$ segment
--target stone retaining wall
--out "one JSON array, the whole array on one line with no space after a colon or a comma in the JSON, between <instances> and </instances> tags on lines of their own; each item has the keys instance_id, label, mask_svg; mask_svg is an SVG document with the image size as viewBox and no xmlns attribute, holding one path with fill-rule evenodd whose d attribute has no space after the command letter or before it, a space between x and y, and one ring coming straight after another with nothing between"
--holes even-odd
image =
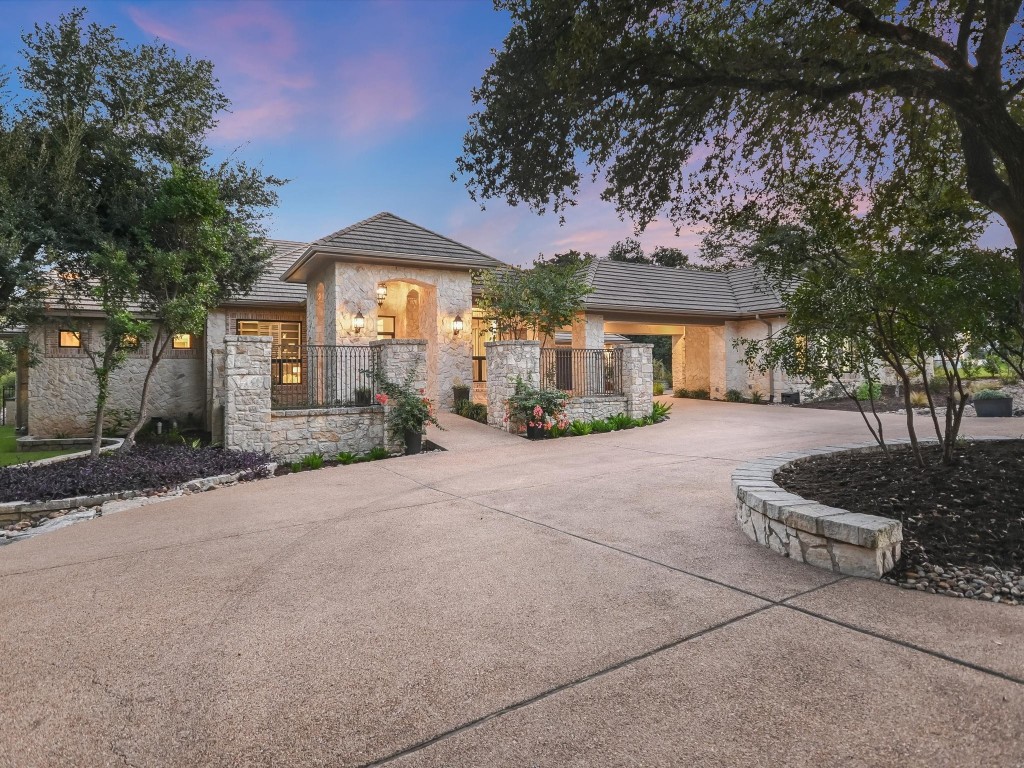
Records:
<instances>
[{"instance_id":1,"label":"stone retaining wall","mask_svg":"<svg viewBox=\"0 0 1024 768\"><path fill-rule=\"evenodd\" d=\"M780 554L801 562L838 573L877 579L892 568L901 555L902 526L899 521L827 506L786 491L774 482L774 475L786 465L814 456L846 450L872 450L873 446L855 445L784 453L743 464L732 473L732 486L737 498L737 519L741 528L748 537Z\"/></svg>"},{"instance_id":2,"label":"stone retaining wall","mask_svg":"<svg viewBox=\"0 0 1024 768\"><path fill-rule=\"evenodd\" d=\"M224 415L223 427L224 445L229 449L266 452L281 460L296 461L313 452L333 456L340 452L365 453L377 446L384 446L393 452L400 448L399 443L388 439L386 432L386 409L376 404L363 407L271 410L271 337L227 335L225 339L223 395L213 392L214 398L223 403ZM426 387L426 342L422 340L378 340L369 344L378 350L381 369L389 381L404 384L412 371L410 386L417 389Z\"/></svg>"},{"instance_id":3,"label":"stone retaining wall","mask_svg":"<svg viewBox=\"0 0 1024 768\"><path fill-rule=\"evenodd\" d=\"M569 421L579 420L588 422L607 418L627 411L627 398L623 396L593 396L595 397L572 398L566 402L565 414Z\"/></svg>"},{"instance_id":4,"label":"stone retaining wall","mask_svg":"<svg viewBox=\"0 0 1024 768\"><path fill-rule=\"evenodd\" d=\"M328 457L332 457L343 451L361 454L384 444L385 420L384 409L379 406L360 407L272 411L270 437L274 456L282 461L289 462L297 461L311 453L320 453Z\"/></svg>"},{"instance_id":5,"label":"stone retaining wall","mask_svg":"<svg viewBox=\"0 0 1024 768\"><path fill-rule=\"evenodd\" d=\"M514 393L517 378L536 387L539 381L541 345L539 341L519 340L485 342L488 375L487 395L488 425L507 428L504 419L506 403Z\"/></svg>"}]
</instances>

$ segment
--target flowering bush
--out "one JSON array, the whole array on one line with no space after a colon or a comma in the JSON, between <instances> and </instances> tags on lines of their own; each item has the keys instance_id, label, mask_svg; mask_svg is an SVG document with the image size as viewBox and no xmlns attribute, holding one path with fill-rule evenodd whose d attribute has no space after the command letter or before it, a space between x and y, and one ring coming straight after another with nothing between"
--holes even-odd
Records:
<instances>
[{"instance_id":1,"label":"flowering bush","mask_svg":"<svg viewBox=\"0 0 1024 768\"><path fill-rule=\"evenodd\" d=\"M564 430L568 427L568 421L564 414L565 403L568 397L567 393L554 389L537 389L517 378L514 394L507 401L504 422L511 425L517 432L529 427L549 430L554 426Z\"/></svg>"},{"instance_id":2,"label":"flowering bush","mask_svg":"<svg viewBox=\"0 0 1024 768\"><path fill-rule=\"evenodd\" d=\"M412 387L412 382L415 372L411 371L404 382L400 384L389 381L380 371L373 372L379 394L375 396L376 402L383 406L388 406L387 417L389 432L392 439L405 442L405 436L407 432L423 433L426 424L430 424L443 431L435 416L433 403L426 397L424 389Z\"/></svg>"}]
</instances>

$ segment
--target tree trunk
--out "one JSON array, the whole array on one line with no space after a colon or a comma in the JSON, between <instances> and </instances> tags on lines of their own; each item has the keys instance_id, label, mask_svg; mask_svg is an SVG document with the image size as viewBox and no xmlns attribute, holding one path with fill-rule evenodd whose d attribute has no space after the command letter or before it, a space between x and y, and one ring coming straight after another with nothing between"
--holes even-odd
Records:
<instances>
[{"instance_id":1,"label":"tree trunk","mask_svg":"<svg viewBox=\"0 0 1024 768\"><path fill-rule=\"evenodd\" d=\"M129 452L134 448L137 435L145 424L148 416L148 403L150 387L155 370L161 360L167 345L173 334L169 333L163 334L159 329L154 339L151 361L144 379L141 395L138 419L125 437L119 452Z\"/></svg>"},{"instance_id":2,"label":"tree trunk","mask_svg":"<svg viewBox=\"0 0 1024 768\"><path fill-rule=\"evenodd\" d=\"M91 450L90 457L96 459L100 454L100 450L102 446L103 432L103 424L105 417L105 413L109 391L109 372L105 369L97 373L97 378L98 388L96 404L95 421L92 438Z\"/></svg>"}]
</instances>

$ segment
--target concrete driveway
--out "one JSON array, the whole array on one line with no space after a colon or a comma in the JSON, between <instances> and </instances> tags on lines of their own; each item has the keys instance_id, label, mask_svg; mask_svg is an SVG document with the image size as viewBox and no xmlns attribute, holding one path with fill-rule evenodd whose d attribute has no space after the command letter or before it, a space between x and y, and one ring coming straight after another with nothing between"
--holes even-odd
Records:
<instances>
[{"instance_id":1,"label":"concrete driveway","mask_svg":"<svg viewBox=\"0 0 1024 768\"><path fill-rule=\"evenodd\" d=\"M734 523L728 473L743 459L794 448L865 439L857 414L676 400L672 420L650 428L535 444L450 416L448 432L432 436L449 451L272 479L129 510L0 549L0 765L7 766L779 766L1018 766L1024 763L1024 609L928 595L834 575L786 560L749 542ZM1020 435L1022 420L971 420L966 431Z\"/></svg>"}]
</instances>

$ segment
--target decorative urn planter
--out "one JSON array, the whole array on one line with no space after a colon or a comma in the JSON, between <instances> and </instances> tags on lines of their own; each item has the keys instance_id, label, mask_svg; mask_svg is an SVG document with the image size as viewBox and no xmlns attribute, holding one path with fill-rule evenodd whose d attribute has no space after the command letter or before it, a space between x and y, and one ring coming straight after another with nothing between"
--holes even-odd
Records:
<instances>
[{"instance_id":1,"label":"decorative urn planter","mask_svg":"<svg viewBox=\"0 0 1024 768\"><path fill-rule=\"evenodd\" d=\"M546 435L546 429L542 426L527 426L527 438L533 440L543 439Z\"/></svg>"},{"instance_id":2,"label":"decorative urn planter","mask_svg":"<svg viewBox=\"0 0 1024 768\"><path fill-rule=\"evenodd\" d=\"M972 398L972 402L978 417L1011 417L1013 414L1013 401L1012 397L999 397L995 398L981 398L983 399Z\"/></svg>"},{"instance_id":3,"label":"decorative urn planter","mask_svg":"<svg viewBox=\"0 0 1024 768\"><path fill-rule=\"evenodd\" d=\"M414 455L422 452L422 442L423 436L420 431L412 430L406 430L404 435L405 441L405 455Z\"/></svg>"}]
</instances>

